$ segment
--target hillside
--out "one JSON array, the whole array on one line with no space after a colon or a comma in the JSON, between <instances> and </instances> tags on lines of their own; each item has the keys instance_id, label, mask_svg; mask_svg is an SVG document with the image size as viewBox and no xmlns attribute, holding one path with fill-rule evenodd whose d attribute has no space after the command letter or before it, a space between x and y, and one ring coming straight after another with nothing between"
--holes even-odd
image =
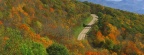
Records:
<instances>
[{"instance_id":1,"label":"hillside","mask_svg":"<svg viewBox=\"0 0 144 55\"><path fill-rule=\"evenodd\" d=\"M144 53L144 41L143 43L144 33L143 29L144 27L144 22L141 20L144 20L144 15L140 15L135 13L132 13L125 11L120 10L107 7L96 4L91 3L87 2L83 2L86 4L90 6L91 8L91 12L98 15L99 19L98 17L98 21L95 25L94 24L92 29L88 34L88 39L89 43L98 51L87 52L93 54L101 54L105 52L107 54L112 54L116 55L114 54L123 55L143 55ZM102 51L99 51L100 50Z\"/></svg>"},{"instance_id":2,"label":"hillside","mask_svg":"<svg viewBox=\"0 0 144 55\"><path fill-rule=\"evenodd\" d=\"M144 25L143 21L144 19L144 15L140 15L138 14L111 8L87 2L80 2L77 0L0 0L0 51L0 55L143 55L144 53L144 40L143 42L144 36L144 30L143 32ZM78 35L79 35L83 28L83 24L87 24L91 22L92 20L92 16L91 18L90 14L96 14L95 19L98 15L98 20L95 24L91 26L91 30L87 33L87 35L84 40L77 40Z\"/></svg>"},{"instance_id":3,"label":"hillside","mask_svg":"<svg viewBox=\"0 0 144 55\"><path fill-rule=\"evenodd\" d=\"M78 29L83 22L81 21L87 21L90 15L90 7L82 3L75 0L0 0L0 42L0 55L28 55L26 54L35 55L45 55L49 54L50 55L57 54L61 54L65 53L64 55L72 54L76 55L81 53L83 52L75 51L76 50L80 50L80 48L83 48L83 45L81 41L77 41L76 38L73 38L76 36L74 32L76 32L75 29ZM57 49L65 49L61 51L60 51ZM79 6L81 7L76 7Z\"/></svg>"}]
</instances>

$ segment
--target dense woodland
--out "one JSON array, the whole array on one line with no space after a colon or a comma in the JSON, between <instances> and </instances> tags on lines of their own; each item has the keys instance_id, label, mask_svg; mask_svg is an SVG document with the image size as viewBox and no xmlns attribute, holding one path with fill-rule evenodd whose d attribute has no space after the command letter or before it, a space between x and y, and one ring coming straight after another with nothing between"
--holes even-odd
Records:
<instances>
[{"instance_id":1,"label":"dense woodland","mask_svg":"<svg viewBox=\"0 0 144 55\"><path fill-rule=\"evenodd\" d=\"M144 51L144 41L142 41L144 38L144 33L143 29L144 27L144 23L142 22L144 19L144 15L141 15L124 11L103 6L100 5L87 2L80 2L77 0L0 0L0 51L0 55L107 55L111 54L118 55L142 55ZM77 39L77 35L82 28L82 24L89 21L90 16L91 12L99 16L98 21L93 25L91 30L88 34L87 39L79 41Z\"/></svg>"},{"instance_id":2,"label":"dense woodland","mask_svg":"<svg viewBox=\"0 0 144 55\"><path fill-rule=\"evenodd\" d=\"M143 27L144 29L144 24L143 19L144 21L144 15L140 15L135 13L132 13L125 11L120 10L107 7L99 5L100 4L95 4L84 1L86 2L83 2L91 7L91 13L97 14L99 18L98 17L98 22L94 25L93 25L92 29L88 34L88 40L91 45L96 49L98 49L98 51L90 52L86 52L90 54L88 55L96 54L100 54L100 55L104 53L110 54L127 55L143 55L144 53L144 40L143 42L144 36L144 32ZM106 51L103 50L108 50ZM100 50L102 51L99 51Z\"/></svg>"},{"instance_id":3,"label":"dense woodland","mask_svg":"<svg viewBox=\"0 0 144 55\"><path fill-rule=\"evenodd\" d=\"M66 55L71 54L75 55L82 54L82 52L79 52L80 48L84 48L82 43L81 41L77 41L75 37L74 39L74 29L79 26L81 25L82 21L86 19L89 15L90 17L90 7L87 5L82 3L75 0L0 0L0 42L0 55L56 55L54 54L59 55L57 54ZM59 51L59 49L61 50L63 51Z\"/></svg>"}]
</instances>

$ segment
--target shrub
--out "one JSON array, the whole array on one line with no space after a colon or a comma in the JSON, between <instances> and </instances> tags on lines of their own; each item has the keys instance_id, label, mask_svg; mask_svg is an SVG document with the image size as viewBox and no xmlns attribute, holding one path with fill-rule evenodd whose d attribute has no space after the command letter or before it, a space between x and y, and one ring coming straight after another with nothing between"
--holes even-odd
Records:
<instances>
[{"instance_id":1,"label":"shrub","mask_svg":"<svg viewBox=\"0 0 144 55\"><path fill-rule=\"evenodd\" d=\"M57 43L55 43L48 48L46 50L49 55L69 55L68 51L66 47Z\"/></svg>"}]
</instances>

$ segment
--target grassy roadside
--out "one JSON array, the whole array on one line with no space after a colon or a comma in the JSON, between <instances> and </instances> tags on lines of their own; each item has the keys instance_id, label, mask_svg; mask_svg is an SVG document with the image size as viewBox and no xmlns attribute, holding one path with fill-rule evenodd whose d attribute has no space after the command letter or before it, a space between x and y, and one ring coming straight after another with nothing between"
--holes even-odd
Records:
<instances>
[{"instance_id":1,"label":"grassy roadside","mask_svg":"<svg viewBox=\"0 0 144 55\"><path fill-rule=\"evenodd\" d=\"M74 29L74 37L75 35L76 39L79 34L84 28L82 25L84 24L82 23L86 24L87 24L92 20L92 16L87 17L84 21L83 19L83 22L81 22L81 25L75 28Z\"/></svg>"}]
</instances>

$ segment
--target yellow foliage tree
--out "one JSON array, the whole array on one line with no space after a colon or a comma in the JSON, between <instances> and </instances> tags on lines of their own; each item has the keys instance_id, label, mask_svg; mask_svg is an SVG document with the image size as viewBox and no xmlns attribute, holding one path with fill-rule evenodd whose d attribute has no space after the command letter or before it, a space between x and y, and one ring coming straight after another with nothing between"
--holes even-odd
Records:
<instances>
[{"instance_id":1,"label":"yellow foliage tree","mask_svg":"<svg viewBox=\"0 0 144 55\"><path fill-rule=\"evenodd\" d=\"M108 25L110 28L110 32L108 36L109 36L109 38L113 40L115 44L117 41L117 39L116 39L119 34L120 36L120 33L118 29L116 29L118 28L112 25L113 24L108 24Z\"/></svg>"}]
</instances>

